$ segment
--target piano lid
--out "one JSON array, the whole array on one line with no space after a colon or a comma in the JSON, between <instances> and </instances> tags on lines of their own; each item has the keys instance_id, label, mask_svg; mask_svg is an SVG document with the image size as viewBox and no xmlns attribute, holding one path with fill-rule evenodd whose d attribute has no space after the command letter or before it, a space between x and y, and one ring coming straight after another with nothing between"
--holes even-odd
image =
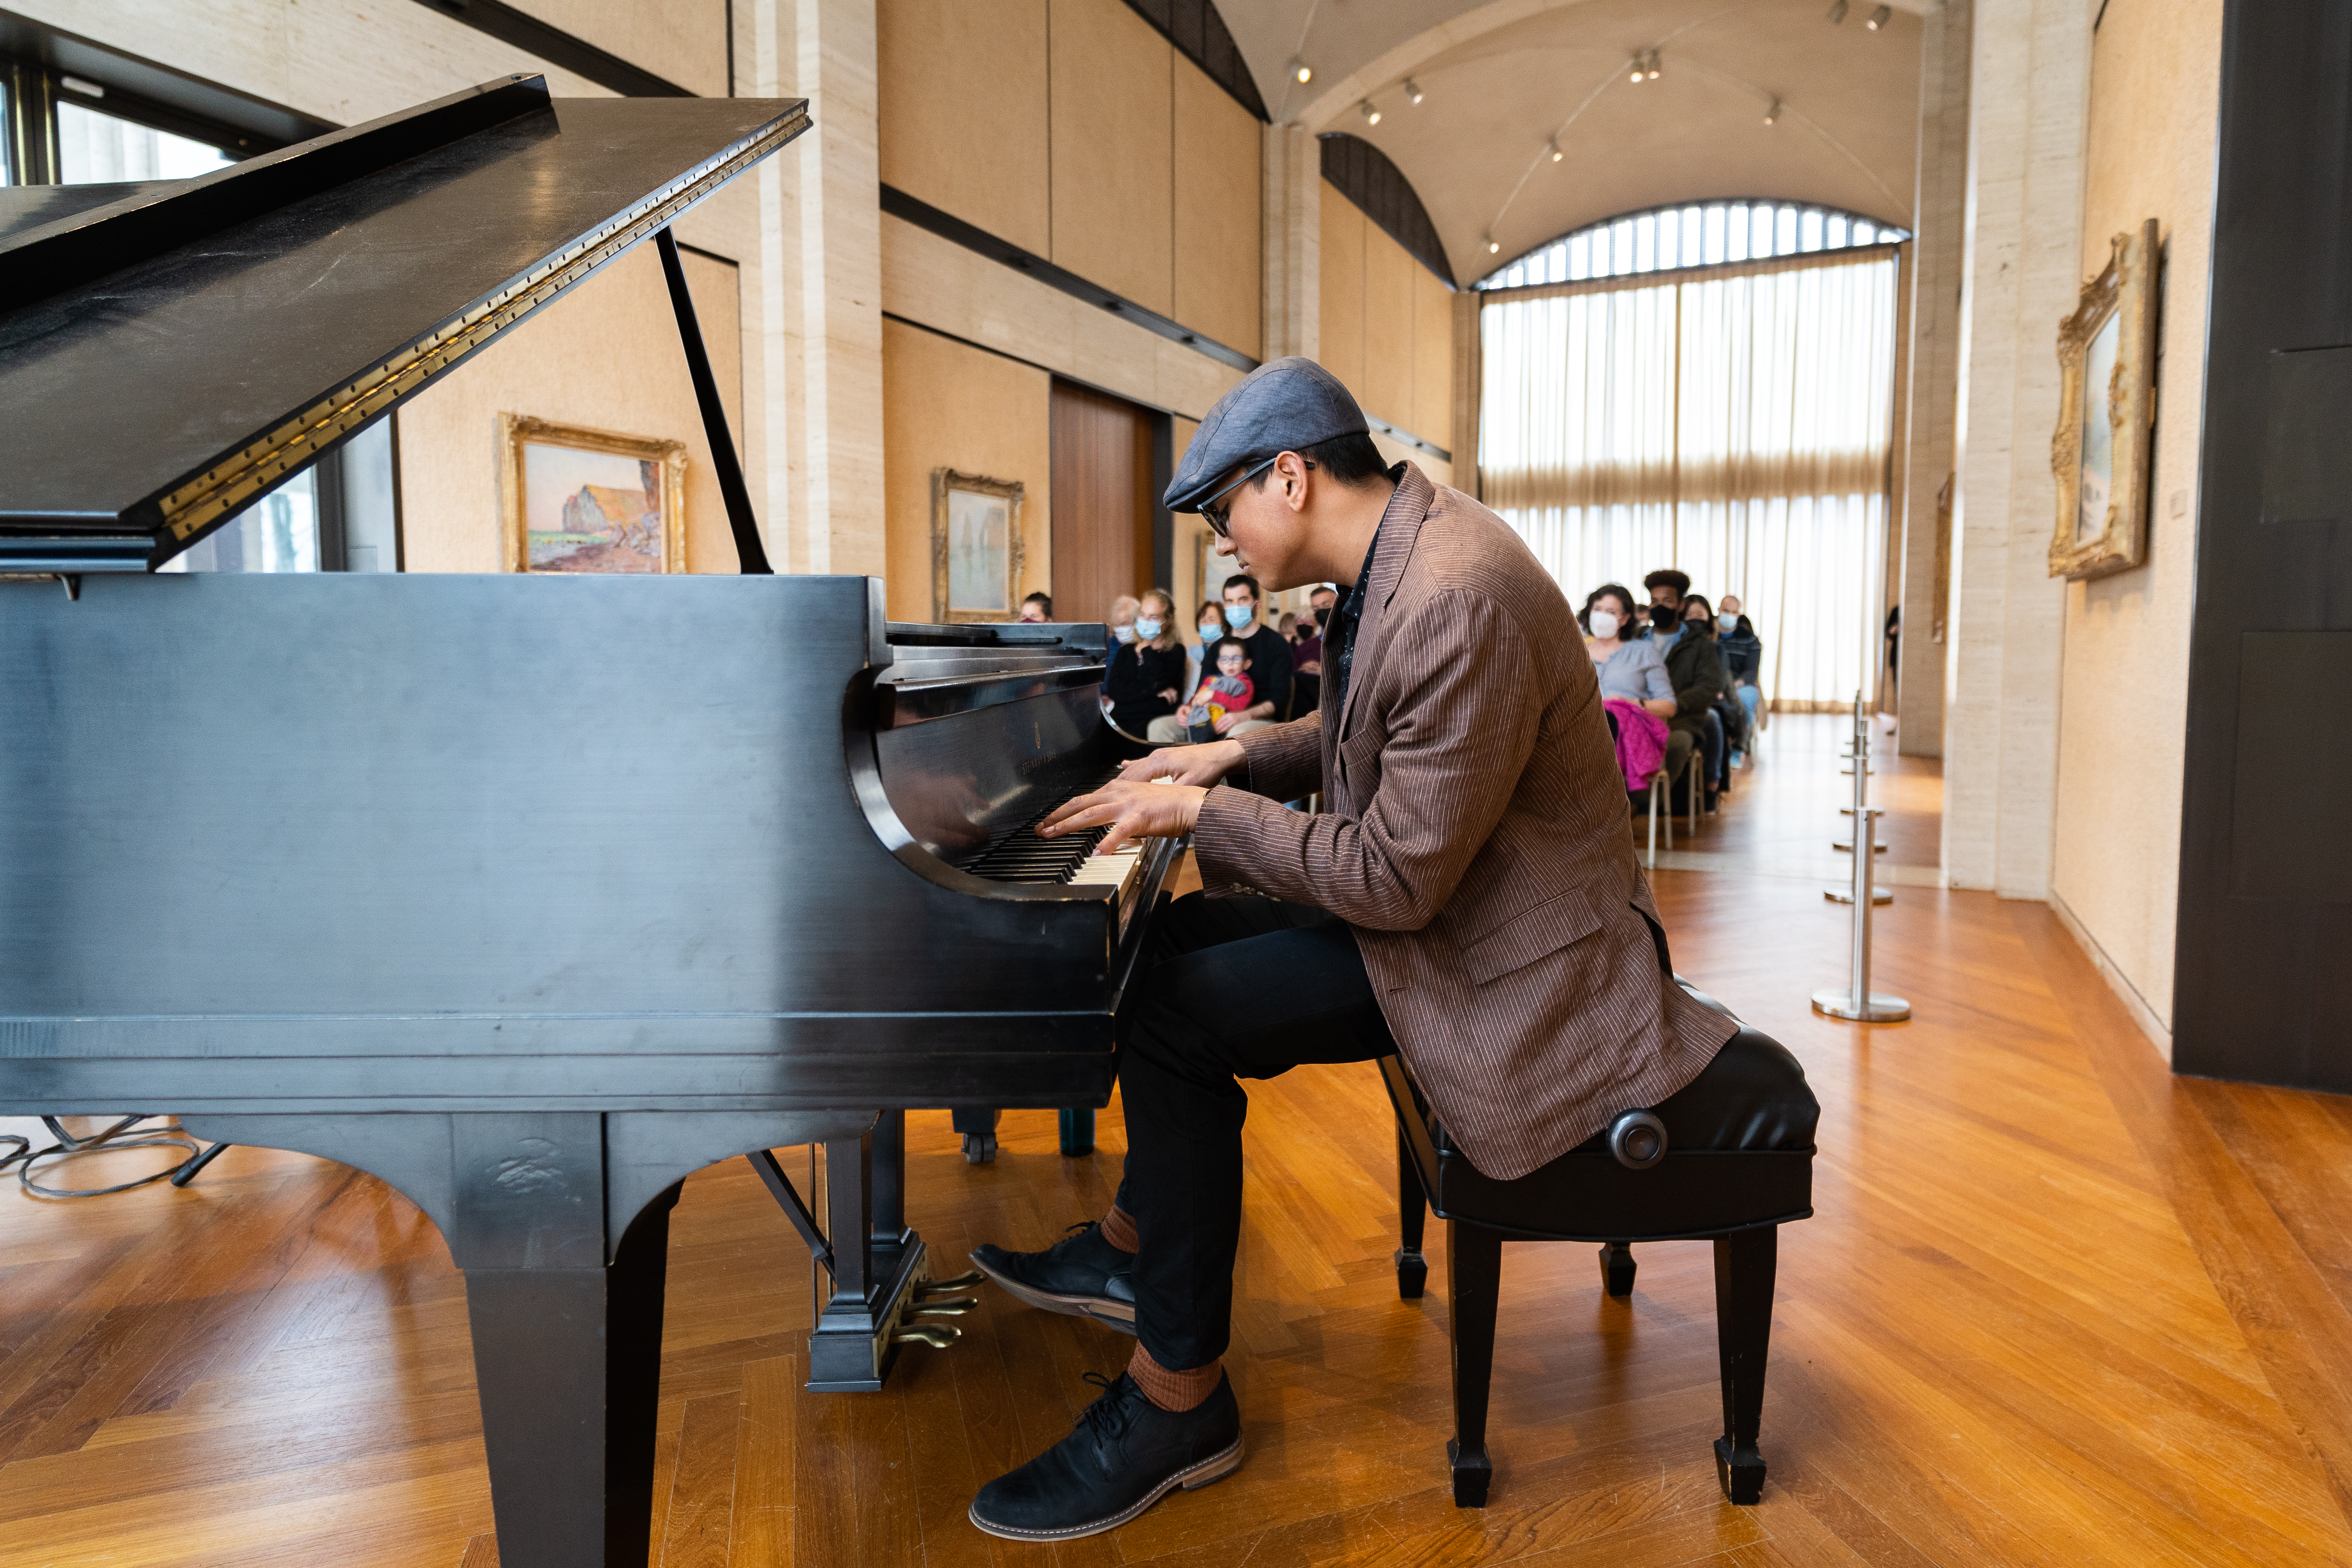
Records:
<instances>
[{"instance_id":1,"label":"piano lid","mask_svg":"<svg viewBox=\"0 0 2352 1568\"><path fill-rule=\"evenodd\" d=\"M805 100L682 98L551 100L542 78L519 75L189 180L110 187L117 198L85 209L78 197L12 192L0 215L0 423L12 460L0 466L0 572L137 571L161 564L308 464L487 345L807 128Z\"/></svg>"}]
</instances>

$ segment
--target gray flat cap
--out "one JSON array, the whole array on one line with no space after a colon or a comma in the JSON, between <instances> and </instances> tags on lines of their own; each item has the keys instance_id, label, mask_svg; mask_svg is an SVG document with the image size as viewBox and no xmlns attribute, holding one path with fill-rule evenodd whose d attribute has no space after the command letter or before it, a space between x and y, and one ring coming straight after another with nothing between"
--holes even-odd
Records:
<instances>
[{"instance_id":1,"label":"gray flat cap","mask_svg":"<svg viewBox=\"0 0 2352 1568\"><path fill-rule=\"evenodd\" d=\"M1172 511L1193 511L1213 496L1226 475L1238 465L1252 465L1286 450L1295 450L1347 434L1369 434L1369 425L1355 398L1335 376L1311 359L1289 355L1258 367L1218 400L1200 425L1165 492L1162 504Z\"/></svg>"}]
</instances>

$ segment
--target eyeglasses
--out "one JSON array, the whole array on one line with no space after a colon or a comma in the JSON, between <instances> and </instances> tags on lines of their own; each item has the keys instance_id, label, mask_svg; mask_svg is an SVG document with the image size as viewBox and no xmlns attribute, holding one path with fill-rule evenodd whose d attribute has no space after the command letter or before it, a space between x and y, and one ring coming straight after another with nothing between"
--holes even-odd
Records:
<instances>
[{"instance_id":1,"label":"eyeglasses","mask_svg":"<svg viewBox=\"0 0 2352 1568\"><path fill-rule=\"evenodd\" d=\"M1218 509L1215 503L1252 479L1270 469L1278 459L1280 453L1255 466L1200 505L1199 510L1219 538L1229 539L1229 508ZM1305 468L1311 468L1316 465L1312 460L1301 458Z\"/></svg>"}]
</instances>

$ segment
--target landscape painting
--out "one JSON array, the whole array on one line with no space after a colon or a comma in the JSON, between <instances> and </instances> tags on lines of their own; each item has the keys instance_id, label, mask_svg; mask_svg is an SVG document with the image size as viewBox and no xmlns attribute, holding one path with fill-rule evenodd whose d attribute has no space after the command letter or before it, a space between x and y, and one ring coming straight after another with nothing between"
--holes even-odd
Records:
<instances>
[{"instance_id":1,"label":"landscape painting","mask_svg":"<svg viewBox=\"0 0 2352 1568\"><path fill-rule=\"evenodd\" d=\"M656 574L683 571L683 444L507 416L506 453L508 474L507 569L531 574Z\"/></svg>"},{"instance_id":2,"label":"landscape painting","mask_svg":"<svg viewBox=\"0 0 2352 1568\"><path fill-rule=\"evenodd\" d=\"M940 623L1009 621L1015 618L1024 553L1020 522L1024 487L1021 482L990 479L942 468L933 472L932 492L933 620Z\"/></svg>"}]
</instances>

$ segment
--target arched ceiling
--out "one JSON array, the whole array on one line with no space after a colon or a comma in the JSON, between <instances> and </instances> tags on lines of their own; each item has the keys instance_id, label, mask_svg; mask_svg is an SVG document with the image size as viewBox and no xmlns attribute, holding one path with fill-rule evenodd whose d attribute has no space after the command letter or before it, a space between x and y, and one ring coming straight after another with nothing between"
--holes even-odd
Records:
<instances>
[{"instance_id":1,"label":"arched ceiling","mask_svg":"<svg viewBox=\"0 0 2352 1568\"><path fill-rule=\"evenodd\" d=\"M1826 21L1829 0L1259 0L1223 9L1276 120L1363 136L1392 159L1412 183L1438 229L1458 278L1469 279L1559 234L1620 212L1715 196L1763 196L1842 206L1903 227L1912 225L1922 0L1899 0L1882 29L1864 25L1877 0L1853 0L1842 25ZM1662 75L1635 86L1626 77L1633 56L1658 48ZM1301 88L1288 74L1294 56L1314 66L1315 80ZM1382 111L1380 124L1367 125L1357 107L1368 98ZM1423 102L1411 106L1401 84L1409 75L1423 91ZM1544 144L1557 132L1564 158L1552 163ZM1775 97L1785 109L1774 126L1762 121ZM1489 229L1501 250L1487 254Z\"/></svg>"}]
</instances>

